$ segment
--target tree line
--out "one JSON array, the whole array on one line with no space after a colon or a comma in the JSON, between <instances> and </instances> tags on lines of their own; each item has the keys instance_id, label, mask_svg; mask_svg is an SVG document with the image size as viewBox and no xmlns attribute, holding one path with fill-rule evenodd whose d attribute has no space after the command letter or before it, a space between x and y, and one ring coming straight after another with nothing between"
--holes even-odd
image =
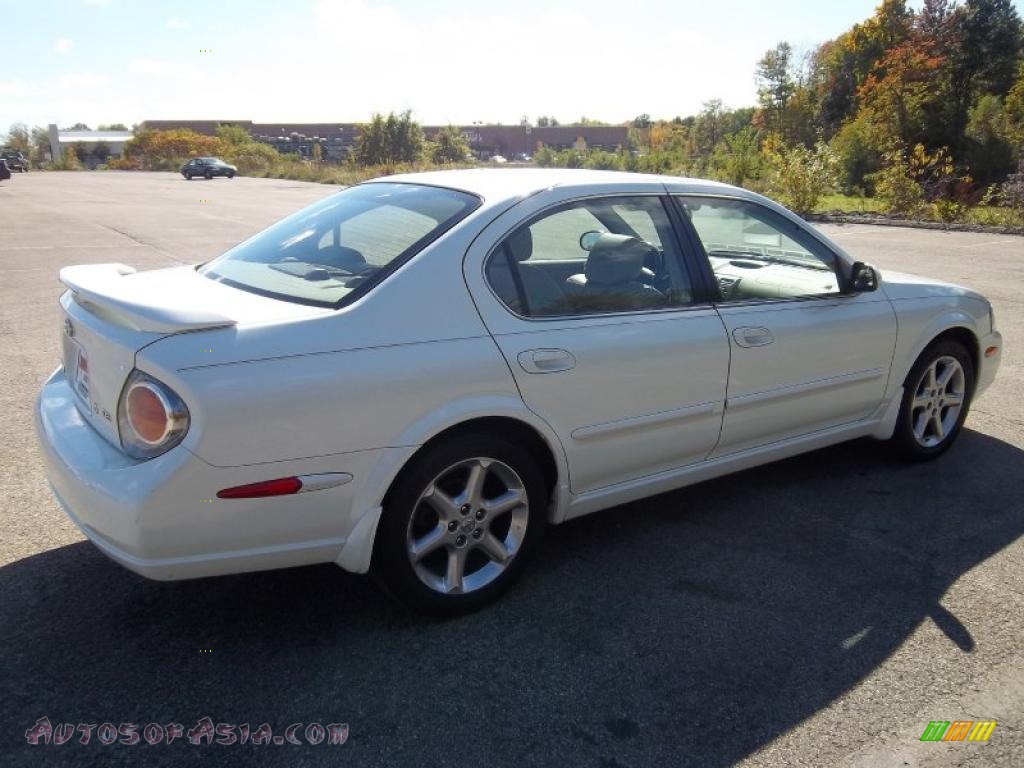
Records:
<instances>
[{"instance_id":1,"label":"tree line","mask_svg":"<svg viewBox=\"0 0 1024 768\"><path fill-rule=\"evenodd\" d=\"M615 153L540 148L534 159L543 165L621 169L709 177L771 193L798 210L807 211L832 187L852 196L876 197L892 212L955 218L977 202L1015 204L1024 168L1024 81L1022 22L1011 0L925 0L920 12L910 9L905 0L883 0L872 16L800 57L785 40L766 52L756 64L757 106L729 110L718 99L706 103L697 115L654 121L647 113L632 120L629 144Z\"/></svg>"}]
</instances>

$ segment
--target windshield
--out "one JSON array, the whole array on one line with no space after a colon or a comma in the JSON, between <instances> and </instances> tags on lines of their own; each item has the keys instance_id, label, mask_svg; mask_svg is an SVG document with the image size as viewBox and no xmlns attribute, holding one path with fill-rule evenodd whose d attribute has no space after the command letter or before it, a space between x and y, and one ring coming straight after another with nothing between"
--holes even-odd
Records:
<instances>
[{"instance_id":1,"label":"windshield","mask_svg":"<svg viewBox=\"0 0 1024 768\"><path fill-rule=\"evenodd\" d=\"M419 251L475 209L481 202L475 197L455 190L400 183L371 183L351 187L295 213L198 269L201 274L241 289L281 299L334 308L366 292L392 270Z\"/></svg>"}]
</instances>

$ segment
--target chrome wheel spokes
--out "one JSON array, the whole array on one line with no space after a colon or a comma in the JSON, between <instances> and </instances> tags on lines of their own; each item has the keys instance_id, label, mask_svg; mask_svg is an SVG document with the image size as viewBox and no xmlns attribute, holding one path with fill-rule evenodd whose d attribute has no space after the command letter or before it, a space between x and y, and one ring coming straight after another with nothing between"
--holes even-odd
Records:
<instances>
[{"instance_id":1,"label":"chrome wheel spokes","mask_svg":"<svg viewBox=\"0 0 1024 768\"><path fill-rule=\"evenodd\" d=\"M444 594L468 593L489 584L505 570L517 554L523 542L529 517L528 497L523 481L511 467L495 459L480 457L459 462L440 473L423 491L411 515L407 531L407 553L414 570L422 582L435 591Z\"/></svg>"},{"instance_id":2,"label":"chrome wheel spokes","mask_svg":"<svg viewBox=\"0 0 1024 768\"><path fill-rule=\"evenodd\" d=\"M914 436L918 443L925 447L933 447L943 442L956 426L965 400L966 379L962 365L953 356L942 356L933 361L924 372L915 389L911 404L911 423Z\"/></svg>"}]
</instances>

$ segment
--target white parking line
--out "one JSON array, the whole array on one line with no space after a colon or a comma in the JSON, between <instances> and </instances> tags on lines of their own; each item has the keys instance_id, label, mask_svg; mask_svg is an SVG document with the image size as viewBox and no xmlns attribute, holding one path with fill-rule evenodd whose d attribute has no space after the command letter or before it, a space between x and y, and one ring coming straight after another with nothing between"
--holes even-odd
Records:
<instances>
[{"instance_id":1,"label":"white parking line","mask_svg":"<svg viewBox=\"0 0 1024 768\"><path fill-rule=\"evenodd\" d=\"M122 243L102 245L63 244L59 245L46 245L0 246L0 252L6 251L25 250L40 250L73 249L77 250L86 249L110 249L130 247L149 247L140 243Z\"/></svg>"}]
</instances>

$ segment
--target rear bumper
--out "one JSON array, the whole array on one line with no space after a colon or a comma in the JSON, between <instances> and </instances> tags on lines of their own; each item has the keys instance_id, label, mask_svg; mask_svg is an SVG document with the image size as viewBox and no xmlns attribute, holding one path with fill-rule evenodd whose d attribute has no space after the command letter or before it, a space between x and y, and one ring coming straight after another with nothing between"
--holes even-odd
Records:
<instances>
[{"instance_id":1,"label":"rear bumper","mask_svg":"<svg viewBox=\"0 0 1024 768\"><path fill-rule=\"evenodd\" d=\"M334 471L364 478L376 457L374 451L331 457L229 468L210 466L180 445L160 457L145 462L132 461L103 437L79 414L74 394L60 368L44 385L35 409L35 424L52 492L68 516L103 553L130 570L153 579L172 580L336 561L361 516L352 514L356 482L320 491L262 499L223 500L216 497L217 490L278 477Z\"/></svg>"}]
</instances>

